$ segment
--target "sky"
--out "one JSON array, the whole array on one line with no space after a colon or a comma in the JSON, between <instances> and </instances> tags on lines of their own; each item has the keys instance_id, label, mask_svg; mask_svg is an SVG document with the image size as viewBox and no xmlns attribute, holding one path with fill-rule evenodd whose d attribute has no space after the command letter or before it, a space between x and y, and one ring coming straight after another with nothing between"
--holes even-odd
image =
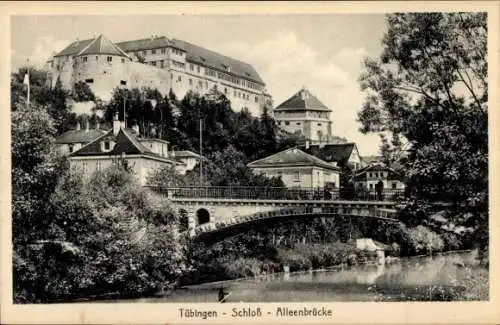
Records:
<instances>
[{"instance_id":1,"label":"sky","mask_svg":"<svg viewBox=\"0 0 500 325\"><path fill-rule=\"evenodd\" d=\"M356 143L362 156L378 154L379 135L363 135L358 130L359 124L356 120L357 111L361 109L364 97L359 88L358 78L362 70L362 62L365 57L378 57L381 51L381 42L385 29L385 17L379 14L300 14L296 15L149 15L145 16L67 15L50 16L46 15L11 16L11 60L12 68L23 66L28 58L32 64L40 66L55 52L59 51L77 39L83 40L102 34L114 42L144 38L155 35L181 39L252 64L265 82L268 92L272 95L275 107L290 97L304 86L321 101L332 110L333 133Z\"/></svg>"}]
</instances>

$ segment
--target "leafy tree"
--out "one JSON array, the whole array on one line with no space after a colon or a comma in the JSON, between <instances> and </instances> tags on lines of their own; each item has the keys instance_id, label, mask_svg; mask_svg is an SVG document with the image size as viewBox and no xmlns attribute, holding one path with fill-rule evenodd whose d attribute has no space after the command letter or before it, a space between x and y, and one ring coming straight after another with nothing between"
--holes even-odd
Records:
<instances>
[{"instance_id":1,"label":"leafy tree","mask_svg":"<svg viewBox=\"0 0 500 325\"><path fill-rule=\"evenodd\" d=\"M360 77L361 86L368 94L364 106L358 114L362 132L387 132L392 134L392 144L386 141L384 151L389 152L391 146L398 152L406 145L409 149L404 168L412 196L405 207L413 211L429 211L429 206L443 201L450 203L457 216L469 212L473 212L476 228L488 228L488 171L487 110L488 106L487 59L487 24L486 13L406 13L387 15L387 31L383 40L383 50L379 58L365 60L365 73ZM478 231L478 241L485 245L488 241L484 231Z\"/></svg>"},{"instance_id":2,"label":"leafy tree","mask_svg":"<svg viewBox=\"0 0 500 325\"><path fill-rule=\"evenodd\" d=\"M94 101L96 100L96 97L87 83L83 81L78 81L80 82L75 83L72 95L73 99L77 102Z\"/></svg>"},{"instance_id":3,"label":"leafy tree","mask_svg":"<svg viewBox=\"0 0 500 325\"><path fill-rule=\"evenodd\" d=\"M58 156L54 148L56 130L52 119L46 111L34 105L21 107L12 112L12 122L11 126L12 138L11 148L12 168L12 216L13 238L15 243L21 243L26 242L43 234L44 216L47 209L47 201L55 186L59 174L64 168L64 160Z\"/></svg>"},{"instance_id":4,"label":"leafy tree","mask_svg":"<svg viewBox=\"0 0 500 325\"><path fill-rule=\"evenodd\" d=\"M154 204L132 175L119 165L115 165L92 176L87 182L75 171L70 171L62 177L50 200L52 208L47 217L53 228L57 228L58 237L51 238L48 245L43 245L38 254L29 255L21 253L18 257L17 267L14 272L24 285L31 299L47 302L59 299L74 299L91 295L117 292L122 297L139 296L173 288L181 274L186 268L181 242L178 233L178 216L174 215L168 206ZM73 253L69 255L52 248L50 244L59 242L69 243L76 248Z\"/></svg>"}]
</instances>

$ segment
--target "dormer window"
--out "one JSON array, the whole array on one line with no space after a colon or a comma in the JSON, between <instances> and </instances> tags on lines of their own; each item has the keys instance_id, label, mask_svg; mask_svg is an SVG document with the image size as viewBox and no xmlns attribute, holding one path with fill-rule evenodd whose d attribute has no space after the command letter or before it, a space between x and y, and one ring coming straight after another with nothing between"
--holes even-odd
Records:
<instances>
[{"instance_id":1,"label":"dormer window","mask_svg":"<svg viewBox=\"0 0 500 325\"><path fill-rule=\"evenodd\" d=\"M109 152L113 150L115 143L114 141L110 140L103 140L101 143L101 151L104 152Z\"/></svg>"}]
</instances>

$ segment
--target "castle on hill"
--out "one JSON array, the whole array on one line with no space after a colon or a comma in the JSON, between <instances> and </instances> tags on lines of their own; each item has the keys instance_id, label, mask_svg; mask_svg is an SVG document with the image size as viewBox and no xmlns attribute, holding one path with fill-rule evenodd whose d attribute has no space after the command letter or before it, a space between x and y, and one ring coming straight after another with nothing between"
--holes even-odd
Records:
<instances>
[{"instance_id":1,"label":"castle on hill","mask_svg":"<svg viewBox=\"0 0 500 325\"><path fill-rule=\"evenodd\" d=\"M105 101L110 100L113 90L117 87L130 88L157 88L164 96L171 90L181 99L189 90L204 94L215 88L226 95L231 102L233 109L237 111L245 107L255 115L260 113L264 104L272 108L272 99L266 90L264 82L254 68L249 64L190 43L176 39L170 39L164 36L155 36L150 38L114 43L102 35L91 39L74 41L48 61L53 87L59 77L64 88L70 89L78 82L84 82L88 84L95 95Z\"/></svg>"}]
</instances>

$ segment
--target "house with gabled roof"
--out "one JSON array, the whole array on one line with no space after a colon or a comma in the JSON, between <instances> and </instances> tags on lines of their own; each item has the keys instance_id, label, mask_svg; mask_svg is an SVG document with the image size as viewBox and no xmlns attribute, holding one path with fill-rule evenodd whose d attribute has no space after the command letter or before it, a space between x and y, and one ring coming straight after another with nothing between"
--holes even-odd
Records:
<instances>
[{"instance_id":1,"label":"house with gabled roof","mask_svg":"<svg viewBox=\"0 0 500 325\"><path fill-rule=\"evenodd\" d=\"M393 169L380 162L376 162L362 168L356 172L354 179L356 188L370 191L376 189L376 184L380 182L383 184L383 189L398 190L405 190L405 184L403 181L403 175L397 172Z\"/></svg>"},{"instance_id":2,"label":"house with gabled roof","mask_svg":"<svg viewBox=\"0 0 500 325\"><path fill-rule=\"evenodd\" d=\"M268 177L280 177L285 185L290 188L295 188L299 187L303 188L320 187L338 187L340 182L340 168L334 163L328 163L297 148L291 148L252 162L247 165L255 174L263 174Z\"/></svg>"},{"instance_id":3,"label":"house with gabled roof","mask_svg":"<svg viewBox=\"0 0 500 325\"><path fill-rule=\"evenodd\" d=\"M85 129L81 129L80 123L77 123L76 129L67 131L58 136L55 141L56 146L60 153L64 155L68 155L78 150L85 145L90 142L106 133L106 131L102 130L98 127L95 129L90 129L88 120L86 123Z\"/></svg>"},{"instance_id":4,"label":"house with gabled roof","mask_svg":"<svg viewBox=\"0 0 500 325\"><path fill-rule=\"evenodd\" d=\"M351 142L349 143L321 144L311 144L307 143L299 148L303 149L306 152L327 162L331 163L335 163L341 167L348 167L352 169L357 169L361 168L362 164L361 158L359 152L355 143Z\"/></svg>"},{"instance_id":5,"label":"house with gabled roof","mask_svg":"<svg viewBox=\"0 0 500 325\"><path fill-rule=\"evenodd\" d=\"M168 142L160 139L140 139L131 131L125 128L123 122L118 121L116 116L113 124L113 128L85 145L68 156L70 167L81 170L86 177L90 176L95 172L111 166L115 160L121 159L126 162L136 176L141 185L146 185L148 176L155 171L165 167L183 168L184 163L171 157L168 151Z\"/></svg>"}]
</instances>

